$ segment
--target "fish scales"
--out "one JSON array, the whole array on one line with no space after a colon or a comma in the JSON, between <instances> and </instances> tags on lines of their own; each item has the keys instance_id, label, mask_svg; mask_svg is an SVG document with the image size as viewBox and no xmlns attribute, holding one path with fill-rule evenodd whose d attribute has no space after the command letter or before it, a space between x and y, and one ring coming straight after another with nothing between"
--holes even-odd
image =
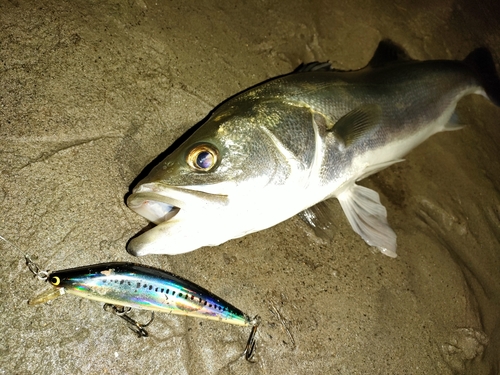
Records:
<instances>
[{"instance_id":1,"label":"fish scales","mask_svg":"<svg viewBox=\"0 0 500 375\"><path fill-rule=\"evenodd\" d=\"M396 235L388 223L386 210L376 192L355 183L360 180L402 160L403 156L435 133L462 128L452 120L458 100L469 94L479 94L500 105L500 82L490 53L484 49L475 50L463 61L410 61L401 50L388 56L402 56L404 61L383 61L381 53L398 47L382 41L368 67L355 71L333 71L326 63L312 63L301 67L293 73L266 81L231 98L217 107L209 118L181 145L156 166L133 190L127 201L127 206L158 225L128 242L127 250L133 255L162 254L178 254L206 246L215 246L228 240L268 228L298 213L322 237L329 226L320 222L336 220L325 202L331 198L337 198L353 229L371 246L392 257L396 256Z\"/></svg>"}]
</instances>

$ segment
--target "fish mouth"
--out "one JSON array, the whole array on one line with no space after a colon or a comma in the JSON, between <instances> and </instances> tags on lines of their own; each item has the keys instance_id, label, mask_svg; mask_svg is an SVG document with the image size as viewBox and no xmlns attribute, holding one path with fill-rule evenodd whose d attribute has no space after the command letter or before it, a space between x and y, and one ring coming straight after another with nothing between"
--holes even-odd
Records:
<instances>
[{"instance_id":1,"label":"fish mouth","mask_svg":"<svg viewBox=\"0 0 500 375\"><path fill-rule=\"evenodd\" d=\"M151 254L178 254L190 251L205 245L211 245L204 242L207 237L216 237L213 241L213 245L221 244L223 240L218 238L225 232L216 229L219 219L229 203L228 196L208 193L198 190L198 186L186 187L175 187L156 182L142 184L136 187L127 199L127 206L134 211L157 225L136 237L132 238L127 245L127 250L131 255L140 256Z\"/></svg>"},{"instance_id":2,"label":"fish mouth","mask_svg":"<svg viewBox=\"0 0 500 375\"><path fill-rule=\"evenodd\" d=\"M196 187L176 187L154 182L142 184L136 187L133 192L127 199L127 206L135 212L156 224L160 224L170 220L176 216L182 211L186 214L185 209L189 207L188 211L192 213L202 210L214 205L220 206L227 204L227 196L207 193L202 191L196 190Z\"/></svg>"},{"instance_id":3,"label":"fish mouth","mask_svg":"<svg viewBox=\"0 0 500 375\"><path fill-rule=\"evenodd\" d=\"M182 203L177 200L172 198L168 195L165 195L165 189L159 189L151 184L142 185L134 189L133 193L127 198L127 206L134 211L148 220L156 224L162 223L171 219L179 213Z\"/></svg>"}]
</instances>

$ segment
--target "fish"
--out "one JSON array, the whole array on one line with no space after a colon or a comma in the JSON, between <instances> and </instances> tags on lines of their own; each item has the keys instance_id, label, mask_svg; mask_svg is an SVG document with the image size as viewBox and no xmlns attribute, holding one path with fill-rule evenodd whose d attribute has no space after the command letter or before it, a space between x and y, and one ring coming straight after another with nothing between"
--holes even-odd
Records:
<instances>
[{"instance_id":1,"label":"fish","mask_svg":"<svg viewBox=\"0 0 500 375\"><path fill-rule=\"evenodd\" d=\"M233 96L216 107L202 124L181 144L150 170L149 174L136 185L127 199L127 207L157 225L128 241L127 251L136 257L151 254L181 254L206 246L217 246L229 240L272 227L298 213L320 236L330 227L324 222L336 220L330 204L333 199L337 199L352 228L369 246L387 256L396 257L397 244L396 235L388 223L386 209L381 203L377 192L356 183L361 180L402 160L408 152L436 133L461 129L454 112L458 101L469 94L479 94L500 107L500 82L491 53L485 48L477 48L463 60L441 60L413 61L401 47L390 41L382 41L367 66L359 70L341 71L331 68L330 64L317 62L301 65L294 72L268 80Z\"/></svg>"},{"instance_id":2,"label":"fish","mask_svg":"<svg viewBox=\"0 0 500 375\"><path fill-rule=\"evenodd\" d=\"M255 351L255 335L261 319L257 316L252 318L240 310L209 291L194 283L172 273L151 267L127 262L114 262L89 265L50 272L40 270L37 264L32 261L30 257L26 256L26 262L32 273L42 280L48 281L53 287L28 301L28 305L35 305L47 302L65 294L70 294L83 298L105 303L105 310L113 312L126 320L132 330L140 336L149 336L144 327L150 323L141 324L131 319L125 314L132 308L187 316L218 321L244 327L248 326L253 327L244 353L246 359L251 361Z\"/></svg>"}]
</instances>

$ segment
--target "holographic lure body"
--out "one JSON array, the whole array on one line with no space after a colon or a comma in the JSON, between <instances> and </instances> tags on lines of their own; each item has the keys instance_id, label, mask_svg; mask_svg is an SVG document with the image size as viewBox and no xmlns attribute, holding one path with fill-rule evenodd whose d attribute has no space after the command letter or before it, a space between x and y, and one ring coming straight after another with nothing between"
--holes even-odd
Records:
<instances>
[{"instance_id":1,"label":"holographic lure body","mask_svg":"<svg viewBox=\"0 0 500 375\"><path fill-rule=\"evenodd\" d=\"M27 257L27 263L31 271L41 279L46 280L55 287L29 301L30 305L41 304L66 293L105 303L105 310L117 313L117 307L133 308L170 313L220 321L240 326L253 326L252 331L244 353L247 360L251 360L254 351L256 330L260 321L257 316L253 319L232 305L203 288L183 278L162 270L137 264L123 262L105 263L74 268L52 272L39 271L38 266ZM147 336L144 327L149 324L141 325L128 317L124 317L126 321L136 327L131 328L140 335ZM122 316L127 313L122 311L116 315Z\"/></svg>"},{"instance_id":2,"label":"holographic lure body","mask_svg":"<svg viewBox=\"0 0 500 375\"><path fill-rule=\"evenodd\" d=\"M168 272L153 268L131 263L118 262L99 264L57 271L50 273L47 280L56 288L64 288L65 293L110 304L128 307L176 314L221 321L232 324L242 326L252 325L252 319L235 307L203 288L187 280Z\"/></svg>"}]
</instances>

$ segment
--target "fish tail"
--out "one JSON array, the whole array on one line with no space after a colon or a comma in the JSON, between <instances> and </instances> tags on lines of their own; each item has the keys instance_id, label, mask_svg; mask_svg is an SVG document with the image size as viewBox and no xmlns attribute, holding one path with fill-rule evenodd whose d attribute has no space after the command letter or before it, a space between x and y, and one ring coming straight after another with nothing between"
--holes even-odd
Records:
<instances>
[{"instance_id":1,"label":"fish tail","mask_svg":"<svg viewBox=\"0 0 500 375\"><path fill-rule=\"evenodd\" d=\"M485 91L487 96L495 105L500 107L500 81L493 58L489 50L483 47L474 50L464 59L464 63L474 70L481 84Z\"/></svg>"}]
</instances>

